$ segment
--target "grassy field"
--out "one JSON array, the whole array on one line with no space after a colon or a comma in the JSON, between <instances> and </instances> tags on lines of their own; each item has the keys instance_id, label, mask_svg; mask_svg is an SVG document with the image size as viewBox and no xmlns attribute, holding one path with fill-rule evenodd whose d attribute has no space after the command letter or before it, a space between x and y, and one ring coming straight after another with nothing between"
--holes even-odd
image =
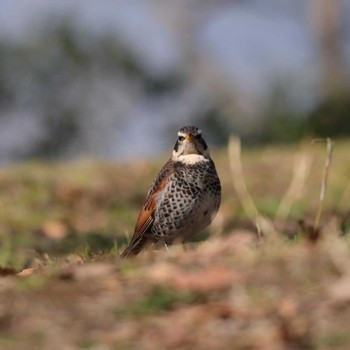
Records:
<instances>
[{"instance_id":1,"label":"grassy field","mask_svg":"<svg viewBox=\"0 0 350 350\"><path fill-rule=\"evenodd\" d=\"M294 349L350 349L350 208L350 141L336 141L334 149L320 225L317 230L308 229L313 225L318 207L325 160L327 156L325 144L311 144L306 142L301 145L244 150L241 158L244 174L237 172L238 159L229 161L226 148L212 152L223 185L223 202L219 213L211 228L190 245L187 251L175 245L168 251L150 249L136 258L123 261L119 259L119 252L130 238L137 215L152 179L166 159L122 164L87 159L62 163L33 162L1 167L0 172L0 348L7 349ZM259 238L255 224L255 217L241 205L249 197L239 198L239 184L244 181L257 211L268 222Z\"/></svg>"}]
</instances>

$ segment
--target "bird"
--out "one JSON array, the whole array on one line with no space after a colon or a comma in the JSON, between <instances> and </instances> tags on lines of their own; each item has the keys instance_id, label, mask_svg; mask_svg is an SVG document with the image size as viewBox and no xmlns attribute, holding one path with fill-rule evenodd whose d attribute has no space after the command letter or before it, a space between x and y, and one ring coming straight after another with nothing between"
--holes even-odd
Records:
<instances>
[{"instance_id":1,"label":"bird","mask_svg":"<svg viewBox=\"0 0 350 350\"><path fill-rule=\"evenodd\" d=\"M202 135L202 130L194 126L184 126L178 131L177 138L171 156L155 178L148 192L144 203L137 220L132 238L126 249L122 252L121 257L135 256L150 244L160 242L166 246L175 242L186 242L210 224L218 211L221 203L221 183L207 145Z\"/></svg>"}]
</instances>

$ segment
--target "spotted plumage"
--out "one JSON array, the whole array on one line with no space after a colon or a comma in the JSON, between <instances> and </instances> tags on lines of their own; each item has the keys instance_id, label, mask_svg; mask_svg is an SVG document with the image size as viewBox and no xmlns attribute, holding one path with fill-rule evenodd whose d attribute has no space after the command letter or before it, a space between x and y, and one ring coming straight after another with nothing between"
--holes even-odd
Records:
<instances>
[{"instance_id":1,"label":"spotted plumage","mask_svg":"<svg viewBox=\"0 0 350 350\"><path fill-rule=\"evenodd\" d=\"M221 190L220 181L206 143L202 137L201 130L193 126L186 126L179 130L177 140L171 157L161 170L155 179L147 195L136 224L134 234L128 246L122 254L123 257L137 254L149 243L161 242L167 244L177 241L183 242L190 239L210 224L219 209L221 198Z\"/></svg>"}]
</instances>

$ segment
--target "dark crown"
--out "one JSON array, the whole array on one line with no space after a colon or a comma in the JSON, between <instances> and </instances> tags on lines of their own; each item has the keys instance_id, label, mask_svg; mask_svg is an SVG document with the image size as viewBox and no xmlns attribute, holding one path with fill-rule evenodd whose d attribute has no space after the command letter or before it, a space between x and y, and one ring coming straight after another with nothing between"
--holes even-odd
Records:
<instances>
[{"instance_id":1,"label":"dark crown","mask_svg":"<svg viewBox=\"0 0 350 350\"><path fill-rule=\"evenodd\" d=\"M179 131L179 133L190 134L195 135L193 136L200 134L201 134L201 130L198 128L194 126L186 126L182 127Z\"/></svg>"}]
</instances>

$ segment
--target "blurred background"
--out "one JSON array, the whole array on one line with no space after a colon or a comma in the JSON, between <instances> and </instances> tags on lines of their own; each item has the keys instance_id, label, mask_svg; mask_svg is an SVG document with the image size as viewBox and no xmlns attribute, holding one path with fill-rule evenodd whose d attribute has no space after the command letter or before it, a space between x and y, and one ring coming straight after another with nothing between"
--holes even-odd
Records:
<instances>
[{"instance_id":1,"label":"blurred background","mask_svg":"<svg viewBox=\"0 0 350 350\"><path fill-rule=\"evenodd\" d=\"M231 349L350 349L350 156L350 0L0 0L0 349ZM222 204L213 224L194 238L186 254L180 246L154 253L152 248L139 260L120 262L119 255L130 239L149 186L171 152L178 128L192 123L202 129L213 155L223 189ZM331 164L331 153L324 143L310 143L310 138L326 137L336 140ZM238 142L232 141L229 156L226 145L231 134L240 136L243 143L241 155ZM4 277L18 273L22 278ZM210 236L215 239L201 243Z\"/></svg>"},{"instance_id":2,"label":"blurred background","mask_svg":"<svg viewBox=\"0 0 350 350\"><path fill-rule=\"evenodd\" d=\"M177 129L186 124L195 124L203 129L210 144L226 144L229 133L240 134L246 145L295 141L306 136L350 136L350 95L349 90L350 52L350 10L350 2L346 0L239 0L193 1L74 0L49 1L45 0L0 0L0 161L4 163L31 158L56 159L89 156L113 159L123 161L147 156L152 157L171 149Z\"/></svg>"}]
</instances>

